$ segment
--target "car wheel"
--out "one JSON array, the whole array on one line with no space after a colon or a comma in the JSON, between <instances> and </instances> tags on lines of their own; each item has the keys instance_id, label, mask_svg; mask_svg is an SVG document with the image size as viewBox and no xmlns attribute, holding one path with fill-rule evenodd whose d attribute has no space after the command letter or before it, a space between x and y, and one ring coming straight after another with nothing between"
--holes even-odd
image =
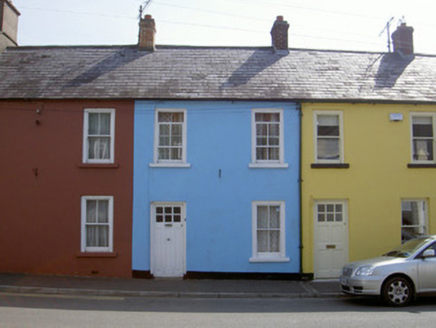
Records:
<instances>
[{"instance_id":1,"label":"car wheel","mask_svg":"<svg viewBox=\"0 0 436 328\"><path fill-rule=\"evenodd\" d=\"M414 292L411 283L407 279L400 277L393 277L388 279L383 286L382 291L382 297L387 304L391 306L405 306L410 303L413 297Z\"/></svg>"}]
</instances>

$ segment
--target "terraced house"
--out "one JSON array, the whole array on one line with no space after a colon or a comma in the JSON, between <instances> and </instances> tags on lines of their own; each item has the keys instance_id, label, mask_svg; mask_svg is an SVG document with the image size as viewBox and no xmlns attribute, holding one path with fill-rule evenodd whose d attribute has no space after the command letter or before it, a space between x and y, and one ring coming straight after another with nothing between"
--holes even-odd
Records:
<instances>
[{"instance_id":1,"label":"terraced house","mask_svg":"<svg viewBox=\"0 0 436 328\"><path fill-rule=\"evenodd\" d=\"M409 27L402 26L396 31L395 53L377 53L295 49L288 46L288 23L279 15L271 30L272 47L200 47L155 45L156 27L152 17L147 15L140 20L138 44L122 46L16 47L16 33L0 34L12 40L0 55L0 138L5 160L0 164L1 204L0 249L7 250L0 262L0 271L131 277L195 277L205 275L234 275L293 278L305 277L336 277L343 262L377 254L411 235L434 232L432 211L433 143L434 87L436 57L415 54L402 44L412 35ZM8 0L0 0L6 14L18 16L18 12Z\"/></svg>"}]
</instances>

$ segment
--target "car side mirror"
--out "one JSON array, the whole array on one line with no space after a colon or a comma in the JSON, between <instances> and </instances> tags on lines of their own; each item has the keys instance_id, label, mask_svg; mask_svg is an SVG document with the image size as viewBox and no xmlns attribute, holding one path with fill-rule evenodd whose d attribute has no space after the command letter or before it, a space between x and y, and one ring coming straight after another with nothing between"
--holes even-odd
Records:
<instances>
[{"instance_id":1,"label":"car side mirror","mask_svg":"<svg viewBox=\"0 0 436 328\"><path fill-rule=\"evenodd\" d=\"M423 253L422 257L424 258L435 257L435 250L433 249L426 249Z\"/></svg>"}]
</instances>

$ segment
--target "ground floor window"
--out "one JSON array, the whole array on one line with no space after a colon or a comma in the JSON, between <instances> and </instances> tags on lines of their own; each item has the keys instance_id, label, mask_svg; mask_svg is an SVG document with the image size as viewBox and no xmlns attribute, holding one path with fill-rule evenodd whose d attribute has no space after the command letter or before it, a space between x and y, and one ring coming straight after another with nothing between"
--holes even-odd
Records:
<instances>
[{"instance_id":1,"label":"ground floor window","mask_svg":"<svg viewBox=\"0 0 436 328\"><path fill-rule=\"evenodd\" d=\"M259 201L253 202L252 209L253 241L253 255L251 261L286 261L290 259L285 257L285 203L280 201L274 202L264 202Z\"/></svg>"},{"instance_id":2,"label":"ground floor window","mask_svg":"<svg viewBox=\"0 0 436 328\"><path fill-rule=\"evenodd\" d=\"M401 232L402 238L402 243L417 236L424 235L428 233L427 224L427 202L424 200L403 200L401 204L402 210L402 228Z\"/></svg>"},{"instance_id":3,"label":"ground floor window","mask_svg":"<svg viewBox=\"0 0 436 328\"><path fill-rule=\"evenodd\" d=\"M82 201L81 248L81 252L113 252L113 196L83 196Z\"/></svg>"}]
</instances>

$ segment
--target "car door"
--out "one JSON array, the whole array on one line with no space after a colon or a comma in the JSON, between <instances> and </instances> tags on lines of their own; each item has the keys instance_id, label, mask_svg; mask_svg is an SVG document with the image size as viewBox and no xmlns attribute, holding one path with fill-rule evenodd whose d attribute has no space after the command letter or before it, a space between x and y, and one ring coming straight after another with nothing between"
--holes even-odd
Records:
<instances>
[{"instance_id":1,"label":"car door","mask_svg":"<svg viewBox=\"0 0 436 328\"><path fill-rule=\"evenodd\" d=\"M424 258L418 255L418 292L431 292L436 291L436 257L428 257ZM436 243L433 244L425 249L432 249L436 251ZM424 251L419 254L422 255Z\"/></svg>"}]
</instances>

